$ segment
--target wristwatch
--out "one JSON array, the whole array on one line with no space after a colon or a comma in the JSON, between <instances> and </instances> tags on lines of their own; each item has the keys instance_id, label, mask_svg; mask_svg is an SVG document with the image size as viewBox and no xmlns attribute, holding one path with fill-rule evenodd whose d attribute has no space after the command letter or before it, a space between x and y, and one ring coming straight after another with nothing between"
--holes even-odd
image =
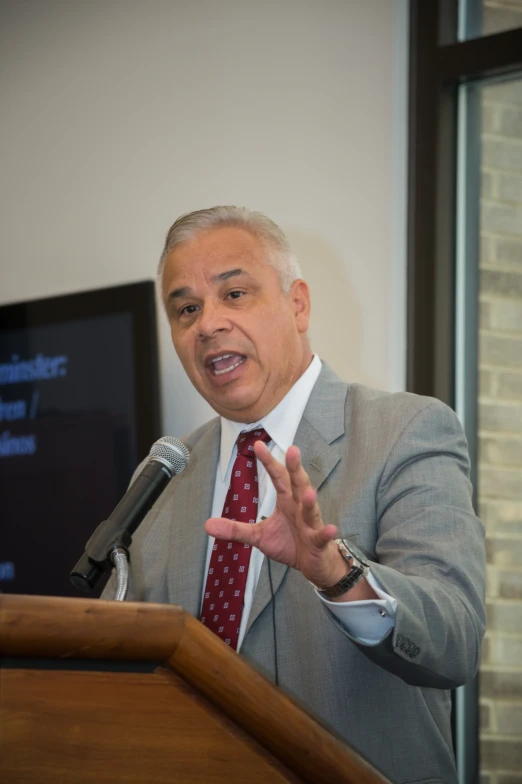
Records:
<instances>
[{"instance_id":1,"label":"wristwatch","mask_svg":"<svg viewBox=\"0 0 522 784\"><path fill-rule=\"evenodd\" d=\"M340 538L334 540L338 547L341 556L349 563L350 567L349 573L334 585L326 589L320 589L312 583L323 598L330 600L342 595L348 591L353 587L362 579L368 575L370 568L370 564L361 550L352 543L344 539Z\"/></svg>"}]
</instances>

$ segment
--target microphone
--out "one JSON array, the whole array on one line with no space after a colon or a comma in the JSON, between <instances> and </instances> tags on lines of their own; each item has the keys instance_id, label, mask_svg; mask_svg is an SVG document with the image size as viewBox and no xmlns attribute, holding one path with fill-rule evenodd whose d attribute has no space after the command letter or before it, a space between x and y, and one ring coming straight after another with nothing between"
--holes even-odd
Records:
<instances>
[{"instance_id":1,"label":"microphone","mask_svg":"<svg viewBox=\"0 0 522 784\"><path fill-rule=\"evenodd\" d=\"M94 588L106 572L111 571L114 565L110 554L117 548L122 548L127 552L132 540L132 535L174 475L180 474L187 466L189 459L189 450L182 442L174 438L166 436L155 442L150 451L150 458L136 479L129 488L108 519L99 524L86 545L84 554L69 575L74 586L86 592Z\"/></svg>"}]
</instances>

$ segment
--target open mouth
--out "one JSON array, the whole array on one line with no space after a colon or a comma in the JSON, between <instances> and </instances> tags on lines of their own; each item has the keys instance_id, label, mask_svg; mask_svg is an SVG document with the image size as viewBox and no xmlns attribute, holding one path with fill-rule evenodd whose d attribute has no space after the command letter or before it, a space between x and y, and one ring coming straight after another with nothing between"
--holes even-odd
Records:
<instances>
[{"instance_id":1,"label":"open mouth","mask_svg":"<svg viewBox=\"0 0 522 784\"><path fill-rule=\"evenodd\" d=\"M246 361L247 357L245 355L234 353L223 353L225 354L212 358L209 364L210 369L214 375L219 376L232 372L234 370Z\"/></svg>"}]
</instances>

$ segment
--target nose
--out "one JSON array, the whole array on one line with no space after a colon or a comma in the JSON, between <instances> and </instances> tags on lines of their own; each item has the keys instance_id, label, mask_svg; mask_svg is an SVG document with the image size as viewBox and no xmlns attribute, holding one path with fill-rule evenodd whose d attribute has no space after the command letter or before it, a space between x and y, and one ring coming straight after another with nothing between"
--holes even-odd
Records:
<instances>
[{"instance_id":1,"label":"nose","mask_svg":"<svg viewBox=\"0 0 522 784\"><path fill-rule=\"evenodd\" d=\"M206 339L214 336L218 333L230 330L230 322L227 317L225 309L222 303L213 301L205 301L202 306L196 325L197 334L200 339Z\"/></svg>"}]
</instances>

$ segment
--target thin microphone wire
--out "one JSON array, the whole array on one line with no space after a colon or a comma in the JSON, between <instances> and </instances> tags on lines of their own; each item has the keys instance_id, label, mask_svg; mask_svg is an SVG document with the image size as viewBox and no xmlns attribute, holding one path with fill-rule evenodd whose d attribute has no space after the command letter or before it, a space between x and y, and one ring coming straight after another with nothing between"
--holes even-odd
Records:
<instances>
[{"instance_id":1,"label":"thin microphone wire","mask_svg":"<svg viewBox=\"0 0 522 784\"><path fill-rule=\"evenodd\" d=\"M267 558L268 573L272 600L272 612L273 628L274 650L274 659L275 679L275 683L278 687L279 683L278 663L277 640L276 620L275 613L275 596L273 588L272 576L271 571L271 563L269 558Z\"/></svg>"},{"instance_id":2,"label":"thin microphone wire","mask_svg":"<svg viewBox=\"0 0 522 784\"><path fill-rule=\"evenodd\" d=\"M278 657L277 640L277 633L275 611L275 595L273 587L273 583L271 569L271 562L269 556L265 556L267 560L267 565L271 596L272 612L273 635L274 647L274 663L275 685L279 687ZM265 520L267 516L262 516L261 521Z\"/></svg>"},{"instance_id":3,"label":"thin microphone wire","mask_svg":"<svg viewBox=\"0 0 522 784\"><path fill-rule=\"evenodd\" d=\"M277 640L277 636L275 612L275 595L273 585L271 570L271 560L266 555L270 588L272 603L273 638L274 640L274 661L275 679L275 683L278 687L279 683L278 663ZM261 521L268 519L264 516L261 516Z\"/></svg>"}]
</instances>

